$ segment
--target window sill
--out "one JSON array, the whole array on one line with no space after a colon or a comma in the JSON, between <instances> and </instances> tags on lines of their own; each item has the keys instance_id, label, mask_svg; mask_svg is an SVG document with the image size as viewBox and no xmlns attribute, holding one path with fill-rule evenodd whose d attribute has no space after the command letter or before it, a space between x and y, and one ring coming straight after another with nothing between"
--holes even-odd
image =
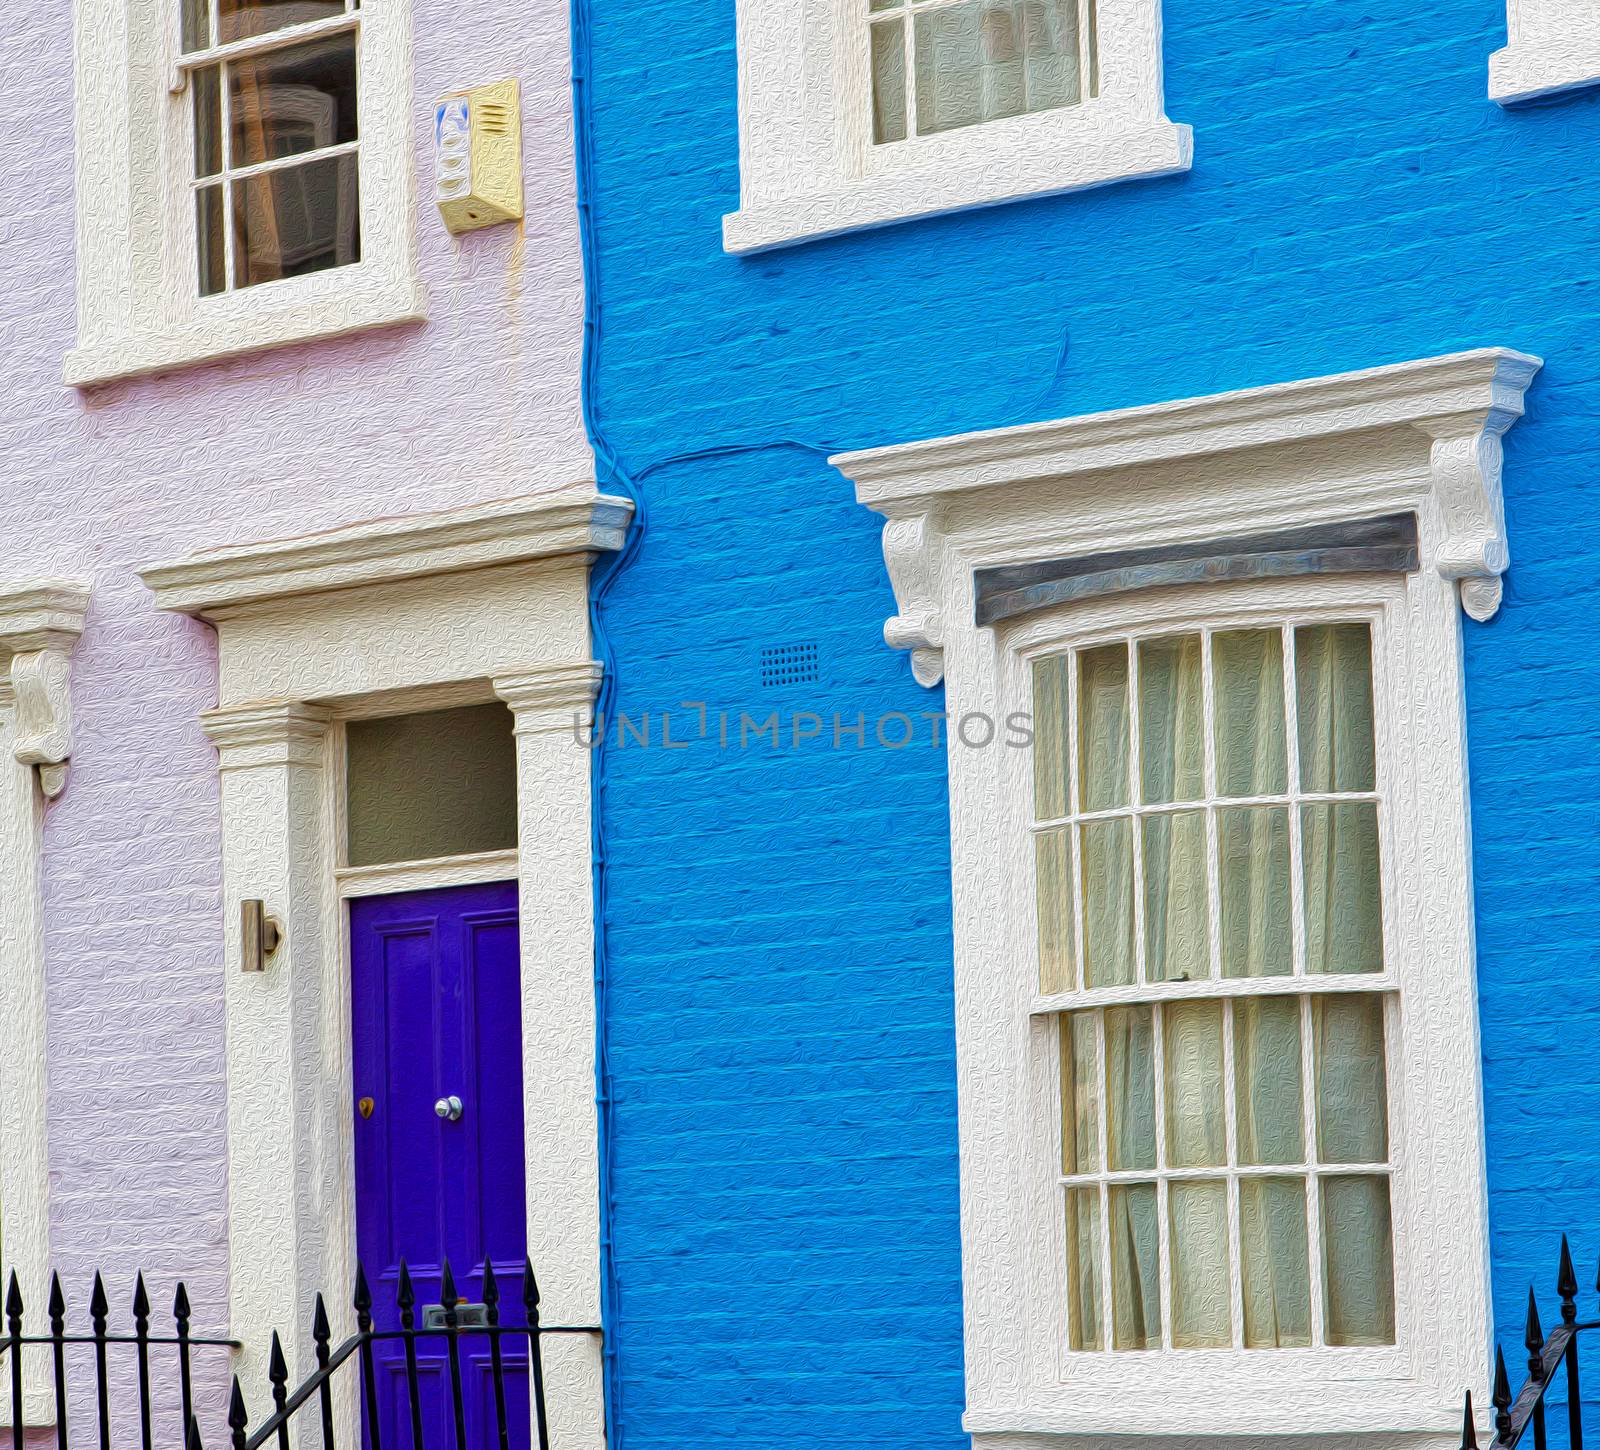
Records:
<instances>
[{"instance_id":1,"label":"window sill","mask_svg":"<svg viewBox=\"0 0 1600 1450\"><path fill-rule=\"evenodd\" d=\"M744 207L724 217L724 250L744 254L902 221L1141 178L1187 172L1192 158L1191 128L1162 119L1067 147L1008 154L990 153L955 167L935 170L909 166L866 180L842 181L836 188Z\"/></svg>"},{"instance_id":2,"label":"window sill","mask_svg":"<svg viewBox=\"0 0 1600 1450\"><path fill-rule=\"evenodd\" d=\"M426 319L425 292L419 281L409 278L356 280L313 300L294 292L287 298L271 298L270 290L284 284L272 283L245 293L227 294L227 306L183 324L112 334L74 349L66 355L62 377L69 386L84 388L284 346Z\"/></svg>"},{"instance_id":3,"label":"window sill","mask_svg":"<svg viewBox=\"0 0 1600 1450\"><path fill-rule=\"evenodd\" d=\"M1600 82L1600 42L1573 35L1557 35L1545 40L1510 44L1489 57L1489 98L1503 105L1559 93Z\"/></svg>"}]
</instances>

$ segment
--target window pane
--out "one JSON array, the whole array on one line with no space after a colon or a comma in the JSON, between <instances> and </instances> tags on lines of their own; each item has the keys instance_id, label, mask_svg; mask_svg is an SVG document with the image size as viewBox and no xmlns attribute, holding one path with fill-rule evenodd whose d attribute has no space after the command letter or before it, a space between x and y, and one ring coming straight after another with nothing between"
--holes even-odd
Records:
<instances>
[{"instance_id":1,"label":"window pane","mask_svg":"<svg viewBox=\"0 0 1600 1450\"><path fill-rule=\"evenodd\" d=\"M1152 1013L1149 1007L1110 1008L1104 1014L1108 1112L1108 1165L1112 1171L1150 1169L1155 1167L1154 1075Z\"/></svg>"},{"instance_id":2,"label":"window pane","mask_svg":"<svg viewBox=\"0 0 1600 1450\"><path fill-rule=\"evenodd\" d=\"M1159 1235L1155 1184L1113 1185L1109 1190L1109 1204L1114 1348L1121 1349L1159 1348L1161 1341L1159 1263Z\"/></svg>"},{"instance_id":3,"label":"window pane","mask_svg":"<svg viewBox=\"0 0 1600 1450\"><path fill-rule=\"evenodd\" d=\"M1223 1003L1216 1001L1168 1004L1164 1010L1165 1105L1168 1163L1175 1167L1221 1166L1226 1160L1222 1027Z\"/></svg>"},{"instance_id":4,"label":"window pane","mask_svg":"<svg viewBox=\"0 0 1600 1450\"><path fill-rule=\"evenodd\" d=\"M1146 969L1149 980L1200 980L1209 976L1209 915L1207 905L1207 851L1205 815L1200 811L1148 816L1143 821Z\"/></svg>"},{"instance_id":5,"label":"window pane","mask_svg":"<svg viewBox=\"0 0 1600 1450\"><path fill-rule=\"evenodd\" d=\"M1068 724L1069 714L1068 671L1070 667L1069 657L1057 656L1036 661L1032 669L1034 738L1032 755L1036 819L1058 819L1068 814L1069 746Z\"/></svg>"},{"instance_id":6,"label":"window pane","mask_svg":"<svg viewBox=\"0 0 1600 1450\"><path fill-rule=\"evenodd\" d=\"M1321 1216L1325 1332L1328 1344L1338 1346L1386 1345L1395 1342L1390 1185L1386 1177L1338 1176L1322 1179Z\"/></svg>"},{"instance_id":7,"label":"window pane","mask_svg":"<svg viewBox=\"0 0 1600 1450\"><path fill-rule=\"evenodd\" d=\"M1084 907L1084 984L1090 988L1131 984L1135 977L1135 942L1131 819L1122 817L1084 823L1079 832L1080 866Z\"/></svg>"},{"instance_id":8,"label":"window pane","mask_svg":"<svg viewBox=\"0 0 1600 1450\"><path fill-rule=\"evenodd\" d=\"M1232 1344L1228 1236L1227 1190L1220 1181L1174 1181L1169 1184L1169 1235L1172 1266L1172 1341L1175 1348L1225 1347Z\"/></svg>"},{"instance_id":9,"label":"window pane","mask_svg":"<svg viewBox=\"0 0 1600 1450\"><path fill-rule=\"evenodd\" d=\"M342 14L344 9L343 0L219 0L218 7L220 39L223 43L294 25Z\"/></svg>"},{"instance_id":10,"label":"window pane","mask_svg":"<svg viewBox=\"0 0 1600 1450\"><path fill-rule=\"evenodd\" d=\"M1092 1173L1099 1169L1099 1096L1096 1090L1097 1057L1095 1013L1064 1014L1060 1020L1060 1048L1061 1052L1063 1171L1068 1174Z\"/></svg>"},{"instance_id":11,"label":"window pane","mask_svg":"<svg viewBox=\"0 0 1600 1450\"><path fill-rule=\"evenodd\" d=\"M871 50L874 141L879 144L904 140L907 134L904 20L898 17L891 21L871 26Z\"/></svg>"},{"instance_id":12,"label":"window pane","mask_svg":"<svg viewBox=\"0 0 1600 1450\"><path fill-rule=\"evenodd\" d=\"M222 136L220 106L220 81L218 68L214 66L196 70L192 75L195 138L194 153L195 174L197 178L219 174L222 166Z\"/></svg>"},{"instance_id":13,"label":"window pane","mask_svg":"<svg viewBox=\"0 0 1600 1450\"><path fill-rule=\"evenodd\" d=\"M1302 1347L1311 1344L1310 1292L1304 1180L1270 1178L1240 1180L1240 1229L1245 1340L1246 1348Z\"/></svg>"},{"instance_id":14,"label":"window pane","mask_svg":"<svg viewBox=\"0 0 1600 1450\"><path fill-rule=\"evenodd\" d=\"M1076 102L1080 97L1077 0L980 0L924 12L916 17L915 35L918 132L925 134Z\"/></svg>"},{"instance_id":15,"label":"window pane","mask_svg":"<svg viewBox=\"0 0 1600 1450\"><path fill-rule=\"evenodd\" d=\"M1046 995L1074 990L1076 984L1074 948L1074 916L1068 827L1035 835L1037 911L1038 915L1040 992Z\"/></svg>"},{"instance_id":16,"label":"window pane","mask_svg":"<svg viewBox=\"0 0 1600 1450\"><path fill-rule=\"evenodd\" d=\"M210 15L207 0L181 0L181 46L186 53L208 48L210 42Z\"/></svg>"},{"instance_id":17,"label":"window pane","mask_svg":"<svg viewBox=\"0 0 1600 1450\"><path fill-rule=\"evenodd\" d=\"M1302 806L1302 852L1306 923L1306 971L1313 973L1347 973L1382 972L1383 960L1380 865L1376 802L1342 802Z\"/></svg>"},{"instance_id":18,"label":"window pane","mask_svg":"<svg viewBox=\"0 0 1600 1450\"><path fill-rule=\"evenodd\" d=\"M223 189L219 184L199 189L196 193L196 216L198 283L200 294L204 296L223 292L226 287L226 272Z\"/></svg>"},{"instance_id":19,"label":"window pane","mask_svg":"<svg viewBox=\"0 0 1600 1450\"><path fill-rule=\"evenodd\" d=\"M1069 1346L1075 1350L1100 1350L1103 1346L1100 1307L1101 1242L1099 1221L1100 1196L1098 1188L1066 1190L1066 1235L1068 1259L1068 1324Z\"/></svg>"},{"instance_id":20,"label":"window pane","mask_svg":"<svg viewBox=\"0 0 1600 1450\"><path fill-rule=\"evenodd\" d=\"M347 33L319 41L278 50L259 57L231 62L227 68L231 114L230 165L240 167L308 152L357 139L355 34Z\"/></svg>"},{"instance_id":21,"label":"window pane","mask_svg":"<svg viewBox=\"0 0 1600 1450\"><path fill-rule=\"evenodd\" d=\"M1236 999L1233 1007L1237 1161L1247 1165L1294 1164L1304 1161L1304 1143L1300 1001L1293 997L1253 997Z\"/></svg>"},{"instance_id":22,"label":"window pane","mask_svg":"<svg viewBox=\"0 0 1600 1450\"><path fill-rule=\"evenodd\" d=\"M1318 792L1375 790L1375 753L1373 731L1370 630L1364 623L1307 626L1296 630L1296 685L1301 788Z\"/></svg>"},{"instance_id":23,"label":"window pane","mask_svg":"<svg viewBox=\"0 0 1600 1450\"><path fill-rule=\"evenodd\" d=\"M1179 637L1143 641L1139 646L1140 761L1142 800L1147 803L1197 800L1204 796L1204 762L1201 639L1197 634Z\"/></svg>"},{"instance_id":24,"label":"window pane","mask_svg":"<svg viewBox=\"0 0 1600 1450\"><path fill-rule=\"evenodd\" d=\"M517 843L516 765L511 712L501 703L352 722L347 726L347 858L356 866L513 848Z\"/></svg>"},{"instance_id":25,"label":"window pane","mask_svg":"<svg viewBox=\"0 0 1600 1450\"><path fill-rule=\"evenodd\" d=\"M233 183L235 242L235 286L243 287L356 262L360 259L359 204L356 155L347 154L242 178Z\"/></svg>"},{"instance_id":26,"label":"window pane","mask_svg":"<svg viewBox=\"0 0 1600 1450\"><path fill-rule=\"evenodd\" d=\"M1128 658L1126 646L1118 644L1084 651L1079 656L1078 732L1080 809L1087 812L1115 807L1128 802Z\"/></svg>"},{"instance_id":27,"label":"window pane","mask_svg":"<svg viewBox=\"0 0 1600 1450\"><path fill-rule=\"evenodd\" d=\"M1217 790L1220 796L1233 797L1283 793L1287 787L1282 638L1276 629L1221 632L1213 637L1214 712Z\"/></svg>"},{"instance_id":28,"label":"window pane","mask_svg":"<svg viewBox=\"0 0 1600 1450\"><path fill-rule=\"evenodd\" d=\"M1289 818L1287 807L1225 807L1218 810L1221 970L1224 977L1278 976L1292 973L1293 950L1291 913Z\"/></svg>"},{"instance_id":29,"label":"window pane","mask_svg":"<svg viewBox=\"0 0 1600 1450\"><path fill-rule=\"evenodd\" d=\"M1380 1163L1388 1160L1384 1000L1379 994L1326 994L1312 999L1312 1018L1315 1053L1317 1137L1320 1161L1327 1163Z\"/></svg>"}]
</instances>

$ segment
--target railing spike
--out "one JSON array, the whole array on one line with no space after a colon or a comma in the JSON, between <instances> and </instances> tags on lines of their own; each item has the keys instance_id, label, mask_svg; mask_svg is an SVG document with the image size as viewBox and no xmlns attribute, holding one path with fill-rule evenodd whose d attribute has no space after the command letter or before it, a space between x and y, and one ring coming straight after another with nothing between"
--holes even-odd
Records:
<instances>
[{"instance_id":1,"label":"railing spike","mask_svg":"<svg viewBox=\"0 0 1600 1450\"><path fill-rule=\"evenodd\" d=\"M523 1301L531 1325L538 1323L538 1308L540 1296L530 1257L525 1257L523 1276Z\"/></svg>"},{"instance_id":2,"label":"railing spike","mask_svg":"<svg viewBox=\"0 0 1600 1450\"><path fill-rule=\"evenodd\" d=\"M1561 1247L1558 1274L1557 1288L1561 1303L1562 1322L1570 1324L1576 1321L1576 1298L1578 1287L1567 1235L1563 1233L1561 1237Z\"/></svg>"},{"instance_id":3,"label":"railing spike","mask_svg":"<svg viewBox=\"0 0 1600 1450\"><path fill-rule=\"evenodd\" d=\"M269 1380L275 1385L287 1385L289 1373L279 1334L275 1329L271 1336L268 1374Z\"/></svg>"},{"instance_id":4,"label":"railing spike","mask_svg":"<svg viewBox=\"0 0 1600 1450\"><path fill-rule=\"evenodd\" d=\"M406 1260L402 1257L399 1262L396 1301L399 1308L403 1311L409 1311L415 1303L415 1293Z\"/></svg>"},{"instance_id":5,"label":"railing spike","mask_svg":"<svg viewBox=\"0 0 1600 1450\"><path fill-rule=\"evenodd\" d=\"M202 1440L197 1417L191 1416L188 1422L186 1441L186 1450L203 1450Z\"/></svg>"},{"instance_id":6,"label":"railing spike","mask_svg":"<svg viewBox=\"0 0 1600 1450\"><path fill-rule=\"evenodd\" d=\"M58 1272L52 1271L51 1282L47 1307L52 1322L64 1319L65 1309L65 1300Z\"/></svg>"},{"instance_id":7,"label":"railing spike","mask_svg":"<svg viewBox=\"0 0 1600 1450\"><path fill-rule=\"evenodd\" d=\"M24 1306L16 1272L14 1268L10 1273L5 1303L5 1311L8 1319L20 1323Z\"/></svg>"},{"instance_id":8,"label":"railing spike","mask_svg":"<svg viewBox=\"0 0 1600 1450\"><path fill-rule=\"evenodd\" d=\"M1544 1344L1544 1336L1538 1312L1534 1288L1530 1283L1529 1290L1524 1343L1527 1350L1529 1375L1535 1381L1542 1381L1542 1352Z\"/></svg>"},{"instance_id":9,"label":"railing spike","mask_svg":"<svg viewBox=\"0 0 1600 1450\"><path fill-rule=\"evenodd\" d=\"M231 1433L231 1437L234 1450L243 1450L247 1438L246 1431L248 1416L241 1385L237 1373L232 1380L227 1420Z\"/></svg>"},{"instance_id":10,"label":"railing spike","mask_svg":"<svg viewBox=\"0 0 1600 1450\"><path fill-rule=\"evenodd\" d=\"M181 1280L176 1287L174 1296L173 1311L175 1319L186 1321L191 1317L191 1310L185 1284Z\"/></svg>"},{"instance_id":11,"label":"railing spike","mask_svg":"<svg viewBox=\"0 0 1600 1450\"><path fill-rule=\"evenodd\" d=\"M482 1297L485 1304L492 1306L499 1303L499 1291L497 1281L493 1271L492 1265L486 1257L484 1264L482 1278Z\"/></svg>"},{"instance_id":12,"label":"railing spike","mask_svg":"<svg viewBox=\"0 0 1600 1450\"><path fill-rule=\"evenodd\" d=\"M96 1270L90 1302L91 1316L103 1326L109 1310L109 1301L100 1272Z\"/></svg>"},{"instance_id":13,"label":"railing spike","mask_svg":"<svg viewBox=\"0 0 1600 1450\"><path fill-rule=\"evenodd\" d=\"M358 1320L370 1320L370 1311L372 1303L372 1297L364 1268L358 1258L356 1266L355 1281L352 1303L357 1312ZM362 1328L370 1327L365 1323L358 1326Z\"/></svg>"},{"instance_id":14,"label":"railing spike","mask_svg":"<svg viewBox=\"0 0 1600 1450\"><path fill-rule=\"evenodd\" d=\"M448 1257L445 1257L442 1264L441 1287L441 1300L447 1309L460 1301L453 1273Z\"/></svg>"},{"instance_id":15,"label":"railing spike","mask_svg":"<svg viewBox=\"0 0 1600 1450\"><path fill-rule=\"evenodd\" d=\"M1475 1429L1472 1396L1469 1389L1465 1395L1461 1444L1460 1450L1479 1450Z\"/></svg>"},{"instance_id":16,"label":"railing spike","mask_svg":"<svg viewBox=\"0 0 1600 1450\"><path fill-rule=\"evenodd\" d=\"M331 1327L323 1294L319 1291L315 1297L312 1330L313 1340L320 1344L326 1344L331 1338Z\"/></svg>"},{"instance_id":17,"label":"railing spike","mask_svg":"<svg viewBox=\"0 0 1600 1450\"><path fill-rule=\"evenodd\" d=\"M150 1303L142 1271L136 1274L136 1282L132 1305L134 1314L138 1318L148 1319L150 1310Z\"/></svg>"},{"instance_id":18,"label":"railing spike","mask_svg":"<svg viewBox=\"0 0 1600 1450\"><path fill-rule=\"evenodd\" d=\"M1496 1439L1503 1441L1508 1437L1512 1424L1509 1412L1512 1399L1503 1351L1497 1343L1496 1349L1492 1399L1495 1410Z\"/></svg>"}]
</instances>

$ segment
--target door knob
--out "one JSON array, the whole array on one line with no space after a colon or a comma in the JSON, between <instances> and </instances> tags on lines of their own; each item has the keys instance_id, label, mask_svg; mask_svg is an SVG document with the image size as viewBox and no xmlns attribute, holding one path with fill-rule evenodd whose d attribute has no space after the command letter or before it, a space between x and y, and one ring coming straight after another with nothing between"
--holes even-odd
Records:
<instances>
[{"instance_id":1,"label":"door knob","mask_svg":"<svg viewBox=\"0 0 1600 1450\"><path fill-rule=\"evenodd\" d=\"M463 1111L462 1099L454 1094L447 1097L441 1097L436 1101L434 1110L440 1119L448 1121L456 1121L461 1118Z\"/></svg>"}]
</instances>

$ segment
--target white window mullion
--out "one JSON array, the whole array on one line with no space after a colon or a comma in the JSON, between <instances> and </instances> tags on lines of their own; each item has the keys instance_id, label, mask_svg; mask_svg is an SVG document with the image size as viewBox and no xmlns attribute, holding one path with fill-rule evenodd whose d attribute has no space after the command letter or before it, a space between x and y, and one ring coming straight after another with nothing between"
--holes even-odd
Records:
<instances>
[{"instance_id":1,"label":"white window mullion","mask_svg":"<svg viewBox=\"0 0 1600 1450\"><path fill-rule=\"evenodd\" d=\"M1301 781L1298 734L1296 661L1294 653L1295 629L1289 624L1283 632L1284 683L1288 781L1292 964L1293 974L1298 977L1305 976L1306 960L1304 883L1302 847Z\"/></svg>"},{"instance_id":2,"label":"white window mullion","mask_svg":"<svg viewBox=\"0 0 1600 1450\"><path fill-rule=\"evenodd\" d=\"M1172 1349L1171 1238L1169 1216L1169 1194L1167 1173L1165 1056L1164 1049L1164 1006L1158 1002L1152 1007L1153 1035L1155 1145L1156 1151L1158 1232L1159 1296L1161 1320L1161 1342L1163 1349Z\"/></svg>"},{"instance_id":3,"label":"white window mullion","mask_svg":"<svg viewBox=\"0 0 1600 1450\"><path fill-rule=\"evenodd\" d=\"M217 66L219 98L220 157L222 174L220 180L222 211L221 223L223 238L224 275L223 292L233 291L236 285L235 259L236 247L233 192L235 184L230 173L233 162L230 63ZM212 9L213 26L217 24L217 7L213 0Z\"/></svg>"},{"instance_id":4,"label":"white window mullion","mask_svg":"<svg viewBox=\"0 0 1600 1450\"><path fill-rule=\"evenodd\" d=\"M1230 1308L1233 1346L1241 1349L1244 1343L1242 1286L1243 1270L1235 1103L1237 1089L1235 1071L1233 1032L1234 1002L1224 999L1222 1012L1223 1056L1223 1104L1227 1166L1226 1185L1228 1216L1228 1238L1230 1257Z\"/></svg>"},{"instance_id":5,"label":"white window mullion","mask_svg":"<svg viewBox=\"0 0 1600 1450\"><path fill-rule=\"evenodd\" d=\"M1205 808L1208 948L1210 980L1216 981L1221 979L1220 892L1220 864L1218 827L1215 803L1216 783L1212 665L1212 633L1208 630L1202 634L1201 674L1203 753L1203 794L1207 802Z\"/></svg>"},{"instance_id":6,"label":"white window mullion","mask_svg":"<svg viewBox=\"0 0 1600 1450\"><path fill-rule=\"evenodd\" d=\"M1127 798L1133 810L1128 817L1132 866L1132 903L1135 939L1135 979L1141 986L1148 984L1144 897L1143 821L1139 808L1142 802L1140 751L1138 640L1131 637L1127 642L1128 666L1126 711L1128 723Z\"/></svg>"},{"instance_id":7,"label":"white window mullion","mask_svg":"<svg viewBox=\"0 0 1600 1450\"><path fill-rule=\"evenodd\" d=\"M1306 1177L1307 1238L1309 1259L1310 1311L1312 1345L1320 1346L1325 1343L1323 1304L1320 1205L1320 1180L1314 1169ZM1300 1000L1301 1037L1302 1119L1305 1142L1304 1158L1312 1166L1318 1161L1316 1126L1312 996L1304 993Z\"/></svg>"},{"instance_id":8,"label":"white window mullion","mask_svg":"<svg viewBox=\"0 0 1600 1450\"><path fill-rule=\"evenodd\" d=\"M1103 1010L1095 1013L1097 1062L1097 1091L1101 1098L1101 1111L1097 1114L1099 1133L1099 1168L1101 1179L1098 1188L1100 1209L1098 1250L1101 1268L1101 1300L1102 1342L1107 1352L1114 1348L1112 1302L1113 1294L1110 1244L1111 1226L1109 1190L1105 1177L1109 1169L1109 1113L1110 1103L1108 1087L1105 1015Z\"/></svg>"}]
</instances>

